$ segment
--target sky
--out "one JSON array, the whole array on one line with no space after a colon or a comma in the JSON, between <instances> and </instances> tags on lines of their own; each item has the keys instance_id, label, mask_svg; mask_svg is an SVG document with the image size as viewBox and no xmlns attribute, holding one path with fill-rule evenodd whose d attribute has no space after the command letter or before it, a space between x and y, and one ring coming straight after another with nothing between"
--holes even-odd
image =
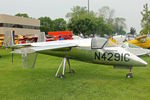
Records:
<instances>
[{"instance_id":1,"label":"sky","mask_svg":"<svg viewBox=\"0 0 150 100\"><path fill-rule=\"evenodd\" d=\"M5 14L14 15L17 13L27 13L30 17L37 18L41 17L42 16L47 16L51 18L52 19L61 18L65 18L66 20L65 15L72 10L70 9L74 7L72 6L78 6L76 5L82 6L86 6L87 8L87 4L88 0L0 0L0 14ZM147 3L150 5L150 0L89 0L90 2L90 10L92 10L95 12L96 12L101 8L104 6L109 6L110 8L115 10L115 17L122 17L126 19L127 29L128 32L130 28L131 27L135 27L138 33L141 29L141 25L140 24L142 17L140 12L143 10L143 5Z\"/></svg>"}]
</instances>

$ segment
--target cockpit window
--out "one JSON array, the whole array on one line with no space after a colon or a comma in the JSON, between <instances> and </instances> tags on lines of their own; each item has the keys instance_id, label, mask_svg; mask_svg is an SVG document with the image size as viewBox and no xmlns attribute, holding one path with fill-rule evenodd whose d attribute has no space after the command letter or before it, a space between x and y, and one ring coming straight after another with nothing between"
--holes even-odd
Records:
<instances>
[{"instance_id":1,"label":"cockpit window","mask_svg":"<svg viewBox=\"0 0 150 100\"><path fill-rule=\"evenodd\" d=\"M110 39L109 39L106 45L106 47L117 47L118 46L117 42L113 41Z\"/></svg>"},{"instance_id":2,"label":"cockpit window","mask_svg":"<svg viewBox=\"0 0 150 100\"><path fill-rule=\"evenodd\" d=\"M94 49L101 49L106 45L107 41L107 39L99 37L94 37L91 42L91 48Z\"/></svg>"}]
</instances>

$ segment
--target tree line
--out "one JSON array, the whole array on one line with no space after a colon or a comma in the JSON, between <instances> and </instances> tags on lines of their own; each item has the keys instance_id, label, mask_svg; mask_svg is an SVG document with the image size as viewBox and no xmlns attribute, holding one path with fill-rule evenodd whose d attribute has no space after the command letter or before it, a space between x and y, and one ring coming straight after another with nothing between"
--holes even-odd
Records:
<instances>
[{"instance_id":1,"label":"tree line","mask_svg":"<svg viewBox=\"0 0 150 100\"><path fill-rule=\"evenodd\" d=\"M150 11L148 7L148 4L145 4L143 7L143 11L141 12L142 16L141 25L142 27L141 34L150 34Z\"/></svg>"},{"instance_id":2,"label":"tree line","mask_svg":"<svg viewBox=\"0 0 150 100\"><path fill-rule=\"evenodd\" d=\"M50 17L44 16L46 17L41 17L39 18L40 22L40 30L43 32L47 33L50 31L58 31L71 30L76 35L82 34L84 37L92 35L98 35L100 36L117 34L126 34L126 26L125 19L120 17L114 17L115 10L114 12L114 10L109 8L110 7L105 6L98 10L97 12L91 11L88 12L88 9L85 7L76 6L72 8L71 11L66 14L67 21L63 18L58 18L54 20L53 21ZM29 18L28 14L24 13L19 13L15 15L18 16Z\"/></svg>"}]
</instances>

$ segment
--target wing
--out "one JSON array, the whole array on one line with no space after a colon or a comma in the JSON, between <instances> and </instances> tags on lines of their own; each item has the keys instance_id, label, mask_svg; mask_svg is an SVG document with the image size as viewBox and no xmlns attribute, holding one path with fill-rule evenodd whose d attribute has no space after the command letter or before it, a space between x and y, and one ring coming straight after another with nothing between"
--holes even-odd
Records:
<instances>
[{"instance_id":1,"label":"wing","mask_svg":"<svg viewBox=\"0 0 150 100\"><path fill-rule=\"evenodd\" d=\"M81 39L79 40L66 40L58 41L44 42L31 43L23 44L15 45L12 47L16 48L20 48L22 49L17 49L12 53L21 53L21 51L24 51L26 54L28 50L29 53L47 50L58 49L70 47L75 47L77 46L81 47L79 46L86 47L90 47L91 45L91 39Z\"/></svg>"},{"instance_id":2,"label":"wing","mask_svg":"<svg viewBox=\"0 0 150 100\"><path fill-rule=\"evenodd\" d=\"M35 43L31 44L33 43L25 45L24 44L22 45L16 45L19 46L25 46L23 48L17 49L12 52L13 53L24 54L37 52L47 50L59 49L62 48L75 47L78 45L74 43L42 43L44 44L40 43Z\"/></svg>"},{"instance_id":3,"label":"wing","mask_svg":"<svg viewBox=\"0 0 150 100\"><path fill-rule=\"evenodd\" d=\"M150 54L150 50L141 48L125 48L126 50L132 53L137 56L147 55Z\"/></svg>"},{"instance_id":4,"label":"wing","mask_svg":"<svg viewBox=\"0 0 150 100\"><path fill-rule=\"evenodd\" d=\"M139 40L144 39L148 37L145 35L141 36L140 36L135 39Z\"/></svg>"},{"instance_id":5,"label":"wing","mask_svg":"<svg viewBox=\"0 0 150 100\"><path fill-rule=\"evenodd\" d=\"M33 68L35 64L37 56L37 52L47 50L59 49L62 48L74 47L78 46L74 43L70 43L60 42L48 43L42 42L44 43L40 42L42 43L33 43L25 45L18 45L21 46L25 46L25 48L17 49L11 53L23 54L22 55L22 59L23 67L26 68ZM29 47L26 47L27 46Z\"/></svg>"},{"instance_id":6,"label":"wing","mask_svg":"<svg viewBox=\"0 0 150 100\"><path fill-rule=\"evenodd\" d=\"M133 44L131 44L127 42L125 43L124 43L120 46L123 48L137 56L140 56L150 54L150 50L149 49L145 49L135 45Z\"/></svg>"}]
</instances>

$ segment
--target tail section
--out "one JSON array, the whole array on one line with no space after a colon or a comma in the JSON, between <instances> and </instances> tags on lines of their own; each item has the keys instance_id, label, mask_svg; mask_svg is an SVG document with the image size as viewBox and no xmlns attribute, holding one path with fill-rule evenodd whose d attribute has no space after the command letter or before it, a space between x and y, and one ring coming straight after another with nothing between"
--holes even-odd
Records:
<instances>
[{"instance_id":1,"label":"tail section","mask_svg":"<svg viewBox=\"0 0 150 100\"><path fill-rule=\"evenodd\" d=\"M4 44L5 47L13 47L15 44L15 31L9 31L11 32L7 32L5 33Z\"/></svg>"},{"instance_id":2,"label":"tail section","mask_svg":"<svg viewBox=\"0 0 150 100\"><path fill-rule=\"evenodd\" d=\"M37 56L37 53L35 52L33 53L28 53L22 54L22 63L24 68L34 68Z\"/></svg>"},{"instance_id":3,"label":"tail section","mask_svg":"<svg viewBox=\"0 0 150 100\"><path fill-rule=\"evenodd\" d=\"M13 52L12 50L12 54L15 54L13 53L17 54L21 54L22 56L22 63L24 68L34 68L37 56L37 52L36 52L33 50L29 48L23 48L19 49L15 49Z\"/></svg>"}]
</instances>

